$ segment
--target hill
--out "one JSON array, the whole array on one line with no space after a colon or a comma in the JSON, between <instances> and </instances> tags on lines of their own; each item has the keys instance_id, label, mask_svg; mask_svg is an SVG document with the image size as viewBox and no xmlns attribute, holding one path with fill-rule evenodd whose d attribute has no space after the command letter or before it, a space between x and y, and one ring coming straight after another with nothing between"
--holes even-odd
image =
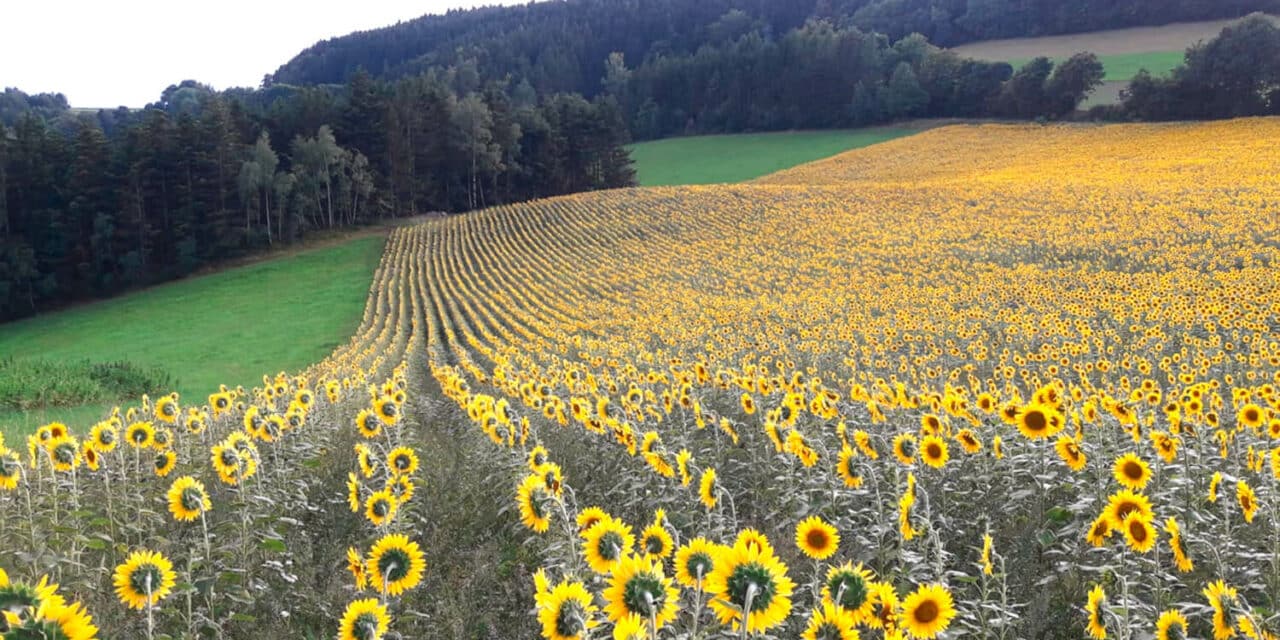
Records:
<instances>
[{"instance_id":1,"label":"hill","mask_svg":"<svg viewBox=\"0 0 1280 640\"><path fill-rule=\"evenodd\" d=\"M735 635L733 603L752 626L775 637L800 637L822 611L820 589L794 585L840 582L834 597L851 608L883 601L901 623L953 635L1078 639L1112 606L1128 614L1102 618L1111 633L1137 637L1158 624L1202 630L1253 619L1254 604L1274 601L1266 582L1250 580L1252 559L1271 553L1280 523L1267 515L1280 501L1265 452L1274 450L1280 357L1275 347L1280 186L1276 181L1280 118L1207 123L1096 125L957 125L860 149L745 184L617 189L508 205L398 229L389 236L358 330L326 358L294 374L273 375L216 405L134 405L128 421L34 439L30 467L19 452L0 451L0 495L19 517L1 520L0 561L19 586L37 583L52 558L71 556L56 579L65 598L86 607L109 637L140 637L149 626L174 637L196 624L227 637L327 637L359 625L419 638L571 636L643 625L644 610L663 637ZM149 573L186 582L149 612L130 608L129 577ZM1169 602L1197 602L1230 597L1232 616L1202 605L1168 616ZM879 637L875 616L841 622ZM77 607L51 623L88 625ZM196 418L169 429L175 413ZM140 546L165 557L130 556Z\"/></svg>"},{"instance_id":2,"label":"hill","mask_svg":"<svg viewBox=\"0 0 1280 640\"><path fill-rule=\"evenodd\" d=\"M100 397L77 366L80 362L126 364L141 371L159 370L168 375L153 387L135 390L155 394L177 391L190 401L200 403L221 384L252 385L266 372L301 369L341 345L359 321L360 312L384 239L379 235L291 253L190 278L0 326L0 350L12 365L0 368L0 431L17 437L53 420L85 425L105 417L111 406L134 399L127 395ZM56 397L57 390L66 390L64 396ZM57 399L54 406L39 405Z\"/></svg>"},{"instance_id":3,"label":"hill","mask_svg":"<svg viewBox=\"0 0 1280 640\"><path fill-rule=\"evenodd\" d=\"M1078 0L1071 2L997 0L970 4L936 0L785 0L634 0L626 3L607 0L556 0L511 7L491 7L426 16L381 29L359 32L317 43L280 67L272 76L275 82L298 84L342 83L359 67L386 78L412 74L432 68L458 68L483 80L508 77L528 81L539 93L571 91L591 96L605 90L606 60L613 51L636 63L693 55L701 46L735 39L751 30L781 35L815 17L887 35L892 41L919 32L941 47L997 38L1026 37L1242 16L1252 11L1280 11L1277 0L1227 0L1218 2L1151 0L1117 3L1107 0Z\"/></svg>"}]
</instances>

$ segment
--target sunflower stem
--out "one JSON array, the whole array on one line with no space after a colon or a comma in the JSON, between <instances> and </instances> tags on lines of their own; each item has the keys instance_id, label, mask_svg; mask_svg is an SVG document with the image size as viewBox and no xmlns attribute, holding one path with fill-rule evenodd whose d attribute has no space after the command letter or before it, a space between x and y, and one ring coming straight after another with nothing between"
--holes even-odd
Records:
<instances>
[{"instance_id":1,"label":"sunflower stem","mask_svg":"<svg viewBox=\"0 0 1280 640\"><path fill-rule=\"evenodd\" d=\"M154 634L153 600L152 597L152 578L149 570L144 579L146 594L147 628L147 634L148 640L153 640Z\"/></svg>"},{"instance_id":2,"label":"sunflower stem","mask_svg":"<svg viewBox=\"0 0 1280 640\"><path fill-rule=\"evenodd\" d=\"M741 640L747 640L749 637L749 618L752 608L754 598L758 589L757 585L753 582L749 582L747 587L742 610L742 615Z\"/></svg>"}]
</instances>

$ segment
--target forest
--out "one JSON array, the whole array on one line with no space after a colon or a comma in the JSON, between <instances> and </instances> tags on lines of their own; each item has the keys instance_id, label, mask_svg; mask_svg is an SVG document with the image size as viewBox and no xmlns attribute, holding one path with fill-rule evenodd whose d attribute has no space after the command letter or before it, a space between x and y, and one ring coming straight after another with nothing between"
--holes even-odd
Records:
<instances>
[{"instance_id":1,"label":"forest","mask_svg":"<svg viewBox=\"0 0 1280 640\"><path fill-rule=\"evenodd\" d=\"M342 83L358 67L388 78L417 74L421 70L473 64L484 78L525 78L539 93L570 91L591 97L605 89L605 65L610 53L619 52L635 67L667 58L688 58L705 46L734 40L750 28L766 40L776 39L816 18L867 33L882 33L892 42L917 32L941 48L986 39L1048 35L1243 16L1254 11L1280 12L1280 0L880 0L557 0L510 7L493 7L426 16L387 27L322 41L298 54L270 76L273 82L300 84Z\"/></svg>"},{"instance_id":2,"label":"forest","mask_svg":"<svg viewBox=\"0 0 1280 640\"><path fill-rule=\"evenodd\" d=\"M389 83L376 82L366 73L354 73L346 85L215 91L191 80L168 88L158 101L140 110L72 112L60 96L27 96L16 90L5 91L0 112L0 320L24 316L75 301L179 277L219 261L295 241L306 231L363 224L394 216L433 211L459 211L540 197L632 184L633 178L621 115L609 100L588 101L577 95L511 95L497 82L484 83L454 72L431 72Z\"/></svg>"}]
</instances>

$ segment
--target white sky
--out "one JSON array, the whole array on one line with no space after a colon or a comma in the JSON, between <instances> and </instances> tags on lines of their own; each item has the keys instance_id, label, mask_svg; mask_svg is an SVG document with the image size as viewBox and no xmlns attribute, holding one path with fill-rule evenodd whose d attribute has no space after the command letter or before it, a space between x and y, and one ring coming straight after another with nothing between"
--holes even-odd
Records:
<instances>
[{"instance_id":1,"label":"white sky","mask_svg":"<svg viewBox=\"0 0 1280 640\"><path fill-rule=\"evenodd\" d=\"M16 87L28 93L62 92L73 107L112 108L117 106L140 107L156 100L167 86L190 78L220 89L236 86L258 87L263 77L315 42L355 31L385 26L426 14L479 5L522 4L521 0L166 0L6 0L0 15L0 87Z\"/></svg>"}]
</instances>

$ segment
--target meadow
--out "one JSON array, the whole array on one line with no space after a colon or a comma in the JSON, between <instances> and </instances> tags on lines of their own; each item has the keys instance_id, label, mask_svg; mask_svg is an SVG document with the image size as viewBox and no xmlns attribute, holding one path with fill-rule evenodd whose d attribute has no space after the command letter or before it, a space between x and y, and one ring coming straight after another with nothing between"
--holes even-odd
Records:
<instances>
[{"instance_id":1,"label":"meadow","mask_svg":"<svg viewBox=\"0 0 1280 640\"><path fill-rule=\"evenodd\" d=\"M320 360L344 340L356 326L383 243L382 237L367 237L232 268L0 326L0 353L18 365L40 364L40 389L62 384L79 388L84 381L81 363L125 363L143 370L159 370L173 379L174 387L159 390L194 396L215 391L220 384L251 385L272 369L295 370ZM0 404L0 431L14 439L25 437L39 426L55 420L75 424L88 424L105 417L113 405L137 398L88 396L92 401L84 404L73 394L64 402L25 407ZM48 376L45 368L71 368Z\"/></svg>"},{"instance_id":2,"label":"meadow","mask_svg":"<svg viewBox=\"0 0 1280 640\"><path fill-rule=\"evenodd\" d=\"M629 147L636 168L638 185L646 187L739 182L753 179L801 164L835 155L842 152L917 133L923 126L904 126L851 130L805 131L680 137L639 143Z\"/></svg>"},{"instance_id":3,"label":"meadow","mask_svg":"<svg viewBox=\"0 0 1280 640\"><path fill-rule=\"evenodd\" d=\"M1137 75L1139 71L1144 69L1154 76L1167 76L1176 67L1182 64L1184 53L1180 51L1165 51L1119 54L1098 56L1104 67L1104 82L1127 82ZM1015 58L1007 61L1016 69L1020 68L1031 60L1031 58ZM1051 58L1056 64L1062 62L1066 58Z\"/></svg>"},{"instance_id":4,"label":"meadow","mask_svg":"<svg viewBox=\"0 0 1280 640\"><path fill-rule=\"evenodd\" d=\"M734 185L637 188L566 196L431 221L392 232L352 340L310 367L204 397L150 397L95 425L48 425L0 456L0 555L0 597L10 603L5 637L290 638L840 638L1275 638L1280 593L1280 293L1274 285L1280 252L1278 118L1200 124L1077 126L992 125L943 127Z\"/></svg>"}]
</instances>

